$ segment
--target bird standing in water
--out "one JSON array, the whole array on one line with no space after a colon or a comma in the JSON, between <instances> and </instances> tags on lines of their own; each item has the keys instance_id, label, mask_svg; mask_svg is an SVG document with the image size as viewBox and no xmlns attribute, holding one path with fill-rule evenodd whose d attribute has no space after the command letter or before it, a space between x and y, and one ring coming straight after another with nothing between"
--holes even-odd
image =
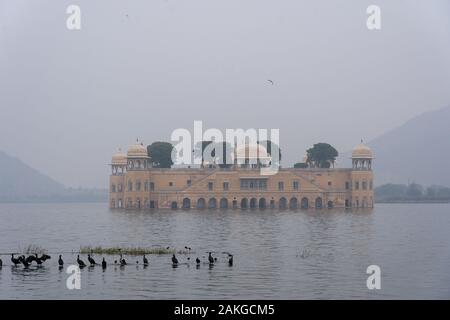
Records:
<instances>
[{"instance_id":1,"label":"bird standing in water","mask_svg":"<svg viewBox=\"0 0 450 320\"><path fill-rule=\"evenodd\" d=\"M107 264L104 257L103 256L102 264L102 268L105 269L106 269L107 265Z\"/></svg>"},{"instance_id":2,"label":"bird standing in water","mask_svg":"<svg viewBox=\"0 0 450 320\"><path fill-rule=\"evenodd\" d=\"M144 253L143 258L143 262L144 266L147 266L149 264L148 260L145 255Z\"/></svg>"},{"instance_id":3,"label":"bird standing in water","mask_svg":"<svg viewBox=\"0 0 450 320\"><path fill-rule=\"evenodd\" d=\"M42 258L39 258L37 252L35 255L35 260L39 267L40 266L41 266L43 262Z\"/></svg>"},{"instance_id":4,"label":"bird standing in water","mask_svg":"<svg viewBox=\"0 0 450 320\"><path fill-rule=\"evenodd\" d=\"M197 256L196 260L196 264L200 264L200 262L201 262L199 258Z\"/></svg>"},{"instance_id":5,"label":"bird standing in water","mask_svg":"<svg viewBox=\"0 0 450 320\"><path fill-rule=\"evenodd\" d=\"M21 263L20 259L15 258L13 253L12 255L11 253L11 261L14 265L16 268L17 264L20 264Z\"/></svg>"},{"instance_id":6,"label":"bird standing in water","mask_svg":"<svg viewBox=\"0 0 450 320\"><path fill-rule=\"evenodd\" d=\"M64 264L64 262L62 258L62 255L59 255L58 263L61 268Z\"/></svg>"},{"instance_id":7,"label":"bird standing in water","mask_svg":"<svg viewBox=\"0 0 450 320\"><path fill-rule=\"evenodd\" d=\"M92 266L97 264L94 259L89 255L91 254L88 254L88 260L91 265Z\"/></svg>"},{"instance_id":8,"label":"bird standing in water","mask_svg":"<svg viewBox=\"0 0 450 320\"><path fill-rule=\"evenodd\" d=\"M0 268L2 268L3 262L1 258L0 261Z\"/></svg>"},{"instance_id":9,"label":"bird standing in water","mask_svg":"<svg viewBox=\"0 0 450 320\"><path fill-rule=\"evenodd\" d=\"M80 268L84 268L86 265L79 257L79 255L77 255L77 262Z\"/></svg>"},{"instance_id":10,"label":"bird standing in water","mask_svg":"<svg viewBox=\"0 0 450 320\"><path fill-rule=\"evenodd\" d=\"M174 264L178 264L178 260L175 255L176 254L173 254L172 259L172 263Z\"/></svg>"},{"instance_id":11,"label":"bird standing in water","mask_svg":"<svg viewBox=\"0 0 450 320\"><path fill-rule=\"evenodd\" d=\"M229 254L229 258L228 262L229 266L233 266L233 255Z\"/></svg>"},{"instance_id":12,"label":"bird standing in water","mask_svg":"<svg viewBox=\"0 0 450 320\"><path fill-rule=\"evenodd\" d=\"M24 255L23 255L19 257L20 262L21 261L25 268L28 268L30 264L27 262Z\"/></svg>"},{"instance_id":13,"label":"bird standing in water","mask_svg":"<svg viewBox=\"0 0 450 320\"><path fill-rule=\"evenodd\" d=\"M211 252L209 252L209 254L208 259L210 264L214 264L214 259L211 254Z\"/></svg>"},{"instance_id":14,"label":"bird standing in water","mask_svg":"<svg viewBox=\"0 0 450 320\"><path fill-rule=\"evenodd\" d=\"M122 266L127 265L126 261L122 256L122 254L120 254L120 259L119 259L121 267Z\"/></svg>"}]
</instances>

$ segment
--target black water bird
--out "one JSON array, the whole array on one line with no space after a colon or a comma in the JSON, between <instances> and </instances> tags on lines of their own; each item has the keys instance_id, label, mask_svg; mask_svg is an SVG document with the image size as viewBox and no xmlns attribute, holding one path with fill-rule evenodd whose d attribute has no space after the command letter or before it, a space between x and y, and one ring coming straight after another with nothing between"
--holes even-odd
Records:
<instances>
[{"instance_id":1,"label":"black water bird","mask_svg":"<svg viewBox=\"0 0 450 320\"><path fill-rule=\"evenodd\" d=\"M104 270L107 266L107 264L104 257L103 258L102 263L102 267Z\"/></svg>"},{"instance_id":2,"label":"black water bird","mask_svg":"<svg viewBox=\"0 0 450 320\"><path fill-rule=\"evenodd\" d=\"M25 268L28 268L30 265L31 264L27 262L24 255L23 255L19 257L20 262L21 261Z\"/></svg>"},{"instance_id":3,"label":"black water bird","mask_svg":"<svg viewBox=\"0 0 450 320\"><path fill-rule=\"evenodd\" d=\"M172 263L174 264L178 264L178 260L175 255L176 254L173 254L172 259Z\"/></svg>"},{"instance_id":4,"label":"black water bird","mask_svg":"<svg viewBox=\"0 0 450 320\"><path fill-rule=\"evenodd\" d=\"M196 261L197 262L195 263L200 264L200 262L201 262L199 258L197 256Z\"/></svg>"},{"instance_id":5,"label":"black water bird","mask_svg":"<svg viewBox=\"0 0 450 320\"><path fill-rule=\"evenodd\" d=\"M35 255L35 260L38 265L38 266L42 265L43 261L40 257L39 259L37 252Z\"/></svg>"},{"instance_id":6,"label":"black water bird","mask_svg":"<svg viewBox=\"0 0 450 320\"><path fill-rule=\"evenodd\" d=\"M14 254L11 254L11 262L15 265L13 266L18 266L16 265L21 263L20 259L14 258Z\"/></svg>"},{"instance_id":7,"label":"black water bird","mask_svg":"<svg viewBox=\"0 0 450 320\"><path fill-rule=\"evenodd\" d=\"M0 268L2 268L3 262L1 258L0 261Z\"/></svg>"},{"instance_id":8,"label":"black water bird","mask_svg":"<svg viewBox=\"0 0 450 320\"><path fill-rule=\"evenodd\" d=\"M144 254L143 257L143 263L144 265L148 265L149 264L148 260Z\"/></svg>"},{"instance_id":9,"label":"black water bird","mask_svg":"<svg viewBox=\"0 0 450 320\"><path fill-rule=\"evenodd\" d=\"M120 259L119 259L121 267L122 266L127 265L126 261L122 256L122 254L120 254Z\"/></svg>"},{"instance_id":10,"label":"black water bird","mask_svg":"<svg viewBox=\"0 0 450 320\"><path fill-rule=\"evenodd\" d=\"M209 253L208 260L210 264L213 264L214 262L214 258L212 256L210 251Z\"/></svg>"},{"instance_id":11,"label":"black water bird","mask_svg":"<svg viewBox=\"0 0 450 320\"><path fill-rule=\"evenodd\" d=\"M79 255L77 255L77 262L80 268L84 268L86 265L83 260L82 261L79 257Z\"/></svg>"},{"instance_id":12,"label":"black water bird","mask_svg":"<svg viewBox=\"0 0 450 320\"><path fill-rule=\"evenodd\" d=\"M62 258L62 255L59 255L59 257L58 262L59 266L63 266L64 264L64 262Z\"/></svg>"},{"instance_id":13,"label":"black water bird","mask_svg":"<svg viewBox=\"0 0 450 320\"><path fill-rule=\"evenodd\" d=\"M88 254L88 260L91 265L92 267L92 265L96 265L97 264L94 259L89 255L91 254Z\"/></svg>"},{"instance_id":14,"label":"black water bird","mask_svg":"<svg viewBox=\"0 0 450 320\"><path fill-rule=\"evenodd\" d=\"M229 254L229 258L228 262L229 266L232 266L233 264L233 255Z\"/></svg>"},{"instance_id":15,"label":"black water bird","mask_svg":"<svg viewBox=\"0 0 450 320\"><path fill-rule=\"evenodd\" d=\"M32 262L36 260L36 257L32 255L31 255L26 258L26 262L31 264Z\"/></svg>"},{"instance_id":16,"label":"black water bird","mask_svg":"<svg viewBox=\"0 0 450 320\"><path fill-rule=\"evenodd\" d=\"M47 255L48 254L43 254L41 258L41 259L43 262L49 259L51 259L51 256Z\"/></svg>"}]
</instances>

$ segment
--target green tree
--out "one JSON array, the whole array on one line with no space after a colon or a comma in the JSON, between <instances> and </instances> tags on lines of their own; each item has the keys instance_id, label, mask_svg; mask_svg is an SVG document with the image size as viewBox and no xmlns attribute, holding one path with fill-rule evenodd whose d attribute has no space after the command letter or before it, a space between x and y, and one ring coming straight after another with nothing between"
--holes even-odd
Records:
<instances>
[{"instance_id":1,"label":"green tree","mask_svg":"<svg viewBox=\"0 0 450 320\"><path fill-rule=\"evenodd\" d=\"M147 146L147 151L151 160L153 167L162 168L169 168L173 165L172 156L173 146L171 143L158 141L159 142L153 142L151 145Z\"/></svg>"},{"instance_id":2,"label":"green tree","mask_svg":"<svg viewBox=\"0 0 450 320\"><path fill-rule=\"evenodd\" d=\"M295 163L294 165L294 168L308 168L308 164L303 162L299 163Z\"/></svg>"},{"instance_id":3,"label":"green tree","mask_svg":"<svg viewBox=\"0 0 450 320\"><path fill-rule=\"evenodd\" d=\"M334 163L338 154L337 150L328 143L317 143L313 145L313 147L308 149L307 152L308 161L316 167L323 168L329 168L332 164L334 167Z\"/></svg>"}]
</instances>

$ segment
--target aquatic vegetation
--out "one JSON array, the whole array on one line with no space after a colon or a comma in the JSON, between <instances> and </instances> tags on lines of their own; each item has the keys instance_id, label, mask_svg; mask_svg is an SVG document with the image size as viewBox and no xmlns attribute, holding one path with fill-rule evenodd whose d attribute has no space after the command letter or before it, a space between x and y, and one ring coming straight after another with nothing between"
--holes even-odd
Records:
<instances>
[{"instance_id":1,"label":"aquatic vegetation","mask_svg":"<svg viewBox=\"0 0 450 320\"><path fill-rule=\"evenodd\" d=\"M157 254L161 255L164 254L186 254L193 252L189 250L176 250L175 248L171 248L155 247L151 248L133 247L103 247L99 246L93 247L89 246L85 246L80 248L80 254L103 254L116 255L120 254L129 255Z\"/></svg>"},{"instance_id":2,"label":"aquatic vegetation","mask_svg":"<svg viewBox=\"0 0 450 320\"><path fill-rule=\"evenodd\" d=\"M25 254L47 254L48 250L38 245L30 244L29 244L23 250L19 250Z\"/></svg>"}]
</instances>

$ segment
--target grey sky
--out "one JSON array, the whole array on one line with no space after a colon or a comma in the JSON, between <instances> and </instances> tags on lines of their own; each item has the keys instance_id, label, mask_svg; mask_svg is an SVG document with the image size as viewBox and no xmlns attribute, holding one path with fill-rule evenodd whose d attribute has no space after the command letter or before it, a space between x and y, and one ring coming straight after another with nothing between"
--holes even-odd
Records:
<instances>
[{"instance_id":1,"label":"grey sky","mask_svg":"<svg viewBox=\"0 0 450 320\"><path fill-rule=\"evenodd\" d=\"M192 129L194 120L203 120L206 127L229 128L279 128L284 165L289 165L301 159L306 148L314 142L327 141L342 151L348 150L362 138L369 140L422 112L443 107L450 103L450 1L351 1L245 0L62 1L0 0L0 149L17 157L68 186L103 187L107 185L109 170L106 166L118 146L125 147L139 137L147 144L157 140L168 140L173 129L181 127ZM82 11L82 31L66 30L66 9L69 4L78 4ZM366 27L366 8L370 4L380 5L382 15L382 31L369 31Z\"/></svg>"}]
</instances>

